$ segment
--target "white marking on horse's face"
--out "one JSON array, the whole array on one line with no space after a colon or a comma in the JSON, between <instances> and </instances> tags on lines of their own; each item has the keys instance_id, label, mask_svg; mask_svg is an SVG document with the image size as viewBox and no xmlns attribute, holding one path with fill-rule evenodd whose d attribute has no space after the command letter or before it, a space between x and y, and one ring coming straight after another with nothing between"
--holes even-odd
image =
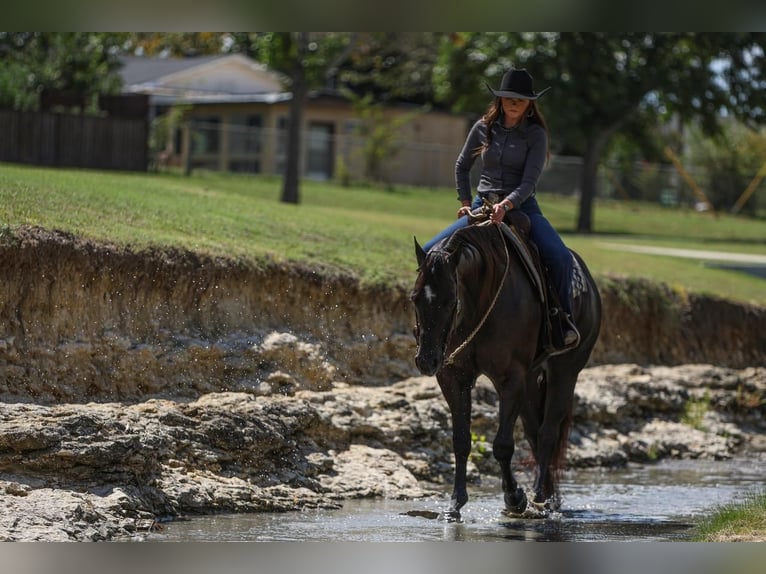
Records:
<instances>
[{"instance_id":1,"label":"white marking on horse's face","mask_svg":"<svg viewBox=\"0 0 766 574\"><path fill-rule=\"evenodd\" d=\"M424 288L424 294L426 299L429 304L433 301L436 295L430 285L425 285Z\"/></svg>"}]
</instances>

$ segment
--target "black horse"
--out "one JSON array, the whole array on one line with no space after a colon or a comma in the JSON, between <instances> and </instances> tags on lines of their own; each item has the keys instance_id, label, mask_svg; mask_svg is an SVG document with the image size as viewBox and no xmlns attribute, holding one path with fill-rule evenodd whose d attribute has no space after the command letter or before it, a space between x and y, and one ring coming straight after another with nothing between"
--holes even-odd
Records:
<instances>
[{"instance_id":1,"label":"black horse","mask_svg":"<svg viewBox=\"0 0 766 574\"><path fill-rule=\"evenodd\" d=\"M523 265L522 259L508 243L500 227L492 224L466 226L436 245L426 254L415 240L419 273L411 297L416 312L417 368L425 375L435 375L451 412L455 466L454 489L446 518L457 520L468 499L466 484L466 465L471 449L471 391L479 374L486 375L492 382L499 398L499 427L493 442L493 454L501 468L505 507L509 512L522 513L527 507L527 496L514 477L511 466L514 449L514 427L519 414L536 463L533 503L537 509L558 508L557 470L563 462L572 414L574 390L579 373L587 363L600 331L601 300L595 283L582 259L573 252L581 270L583 285L574 300L574 319L582 339L574 350L553 356L544 351L543 323L544 313L539 292Z\"/></svg>"}]
</instances>

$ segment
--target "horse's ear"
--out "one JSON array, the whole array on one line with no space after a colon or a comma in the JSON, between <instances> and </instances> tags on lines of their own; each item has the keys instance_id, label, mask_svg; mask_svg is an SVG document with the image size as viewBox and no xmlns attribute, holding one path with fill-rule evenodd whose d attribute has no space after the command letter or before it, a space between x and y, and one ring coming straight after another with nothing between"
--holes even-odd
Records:
<instances>
[{"instance_id":1,"label":"horse's ear","mask_svg":"<svg viewBox=\"0 0 766 574\"><path fill-rule=\"evenodd\" d=\"M420 245L415 236L414 239L415 249L418 267L421 267L426 257L426 253Z\"/></svg>"}]
</instances>

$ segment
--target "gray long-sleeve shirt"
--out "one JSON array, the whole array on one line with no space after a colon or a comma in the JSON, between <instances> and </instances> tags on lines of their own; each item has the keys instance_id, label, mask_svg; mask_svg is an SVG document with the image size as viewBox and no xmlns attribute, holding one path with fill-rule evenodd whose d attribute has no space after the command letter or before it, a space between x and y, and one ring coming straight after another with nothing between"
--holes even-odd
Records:
<instances>
[{"instance_id":1,"label":"gray long-sleeve shirt","mask_svg":"<svg viewBox=\"0 0 766 574\"><path fill-rule=\"evenodd\" d=\"M498 121L493 124L493 134L491 146L481 154L483 165L477 191L482 196L494 191L501 199L508 196L514 207L518 208L525 200L533 194L547 158L547 134L544 128L538 124L528 122L525 118L516 128L504 128ZM458 196L460 200L471 200L470 170L476 158L474 151L482 145L486 139L487 127L482 120L478 120L471 128L464 145L456 161L455 174Z\"/></svg>"}]
</instances>

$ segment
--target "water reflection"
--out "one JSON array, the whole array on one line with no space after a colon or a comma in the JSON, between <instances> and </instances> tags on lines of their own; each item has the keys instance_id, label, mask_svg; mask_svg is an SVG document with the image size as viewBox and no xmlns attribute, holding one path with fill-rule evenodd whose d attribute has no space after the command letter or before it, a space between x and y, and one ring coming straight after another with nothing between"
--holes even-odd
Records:
<instances>
[{"instance_id":1,"label":"water reflection","mask_svg":"<svg viewBox=\"0 0 766 574\"><path fill-rule=\"evenodd\" d=\"M697 517L716 506L730 501L750 490L761 488L766 461L709 462L693 461L672 461L649 466L638 466L620 469L589 469L566 472L562 479L564 502L561 512L545 519L517 519L504 515L499 485L494 481L470 491L471 499L463 510L463 523L446 523L437 518L447 502L447 495L441 500L396 501L392 500L348 500L339 511L307 511L270 514L208 516L170 523L156 538L171 540L242 541L347 541L394 542L440 540L459 541L520 540L537 541L593 541L680 540L688 538Z\"/></svg>"}]
</instances>

